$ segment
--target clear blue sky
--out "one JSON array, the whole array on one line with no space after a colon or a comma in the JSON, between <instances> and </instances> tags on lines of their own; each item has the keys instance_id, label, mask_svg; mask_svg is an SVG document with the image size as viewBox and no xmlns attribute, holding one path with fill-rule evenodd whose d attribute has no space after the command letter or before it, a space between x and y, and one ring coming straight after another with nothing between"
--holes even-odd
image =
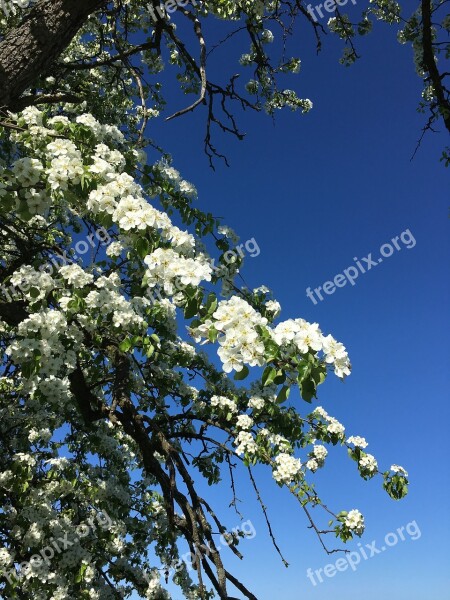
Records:
<instances>
[{"instance_id":1,"label":"clear blue sky","mask_svg":"<svg viewBox=\"0 0 450 600\"><path fill-rule=\"evenodd\" d=\"M268 285L283 306L282 318L301 317L318 322L348 347L354 371L344 384L330 377L320 391L319 403L347 425L347 433L365 436L382 469L396 463L408 468L411 484L409 496L401 502L392 501L382 489L378 478L364 483L342 449L331 450L327 468L317 476L319 493L335 510L359 508L366 517L367 531L361 543L382 546L385 535L415 520L422 534L415 542L408 538L358 566L357 571L340 572L314 587L306 577L306 568L319 569L339 558L326 556L293 498L274 486L269 472L258 471L259 480L279 543L291 567L287 571L269 543L261 513L244 478L239 483L238 495L245 500L241 508L257 529L256 537L241 544L247 558L241 564L230 554L229 563L260 600L331 600L381 600L450 600L450 586L448 497L450 492L448 462L448 301L449 297L448 172L438 160L446 139L445 133L427 136L414 161L410 160L425 119L416 112L422 84L414 72L411 48L397 44L395 28L379 27L360 44L362 59L350 69L338 65L338 45L329 39L322 54L316 58L309 35L296 36L292 49L303 58L302 72L286 84L314 102L314 110L307 116L285 112L277 115L275 126L266 115L240 114L240 122L247 135L242 144L231 138L216 137L216 144L230 159L231 169L218 164L214 174L202 152L204 110L169 123L153 122L149 132L175 157L174 165L199 188L199 206L225 218L244 240L255 237L262 252L259 257L247 260L244 275L250 286ZM315 288L353 264L353 257L379 256L379 247L409 228L417 243L412 249L402 248L356 281L314 305L304 294L307 287ZM221 68L232 74L234 59L247 48L235 41L224 55ZM225 508L232 495L227 482L211 494ZM232 528L239 520L230 511L227 522ZM179 96L169 109L181 108ZM296 399L302 412L309 407Z\"/></svg>"}]
</instances>

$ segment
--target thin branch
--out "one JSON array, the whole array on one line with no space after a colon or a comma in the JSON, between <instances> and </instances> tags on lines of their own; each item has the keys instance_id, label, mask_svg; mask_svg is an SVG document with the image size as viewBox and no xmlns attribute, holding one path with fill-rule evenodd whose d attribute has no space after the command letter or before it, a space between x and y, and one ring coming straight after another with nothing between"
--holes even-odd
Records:
<instances>
[{"instance_id":1,"label":"thin branch","mask_svg":"<svg viewBox=\"0 0 450 600\"><path fill-rule=\"evenodd\" d=\"M200 69L199 67L201 82L201 89L199 98L192 104L186 108L180 110L166 118L166 122L192 111L201 104L204 103L207 90L206 61L207 54L206 49L206 45L202 31L200 21L188 11L182 11L188 18L194 22L194 30L200 45Z\"/></svg>"},{"instance_id":2,"label":"thin branch","mask_svg":"<svg viewBox=\"0 0 450 600\"><path fill-rule=\"evenodd\" d=\"M250 466L248 468L250 478L257 497L257 499L262 509L271 539L273 544L283 563L286 568L290 565L283 556L274 536L270 521L267 513L267 509L265 505L262 500L259 490L256 483Z\"/></svg>"}]
</instances>

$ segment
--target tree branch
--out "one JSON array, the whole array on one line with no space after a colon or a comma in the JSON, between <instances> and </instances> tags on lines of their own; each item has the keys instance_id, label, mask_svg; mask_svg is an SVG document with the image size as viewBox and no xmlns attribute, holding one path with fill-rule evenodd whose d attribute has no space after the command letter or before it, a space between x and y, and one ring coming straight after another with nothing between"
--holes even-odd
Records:
<instances>
[{"instance_id":1,"label":"tree branch","mask_svg":"<svg viewBox=\"0 0 450 600\"><path fill-rule=\"evenodd\" d=\"M446 128L450 133L450 103L445 93L442 83L442 79L439 73L436 63L433 50L431 14L431 0L422 0L421 4L422 6L423 34L422 38L423 56L423 60L424 66L430 77L437 100L439 109L442 115Z\"/></svg>"}]
</instances>

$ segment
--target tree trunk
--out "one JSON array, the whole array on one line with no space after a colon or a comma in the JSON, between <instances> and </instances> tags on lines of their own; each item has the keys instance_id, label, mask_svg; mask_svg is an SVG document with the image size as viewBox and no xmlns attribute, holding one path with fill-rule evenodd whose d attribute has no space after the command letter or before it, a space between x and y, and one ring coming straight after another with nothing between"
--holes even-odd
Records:
<instances>
[{"instance_id":1,"label":"tree trunk","mask_svg":"<svg viewBox=\"0 0 450 600\"><path fill-rule=\"evenodd\" d=\"M431 0L422 0L421 4L422 8L423 30L422 44L423 48L423 61L430 78L437 101L437 103L447 129L450 133L450 104L447 98L443 81L443 76L440 75L434 56L432 26L432 11Z\"/></svg>"},{"instance_id":2,"label":"tree trunk","mask_svg":"<svg viewBox=\"0 0 450 600\"><path fill-rule=\"evenodd\" d=\"M33 7L16 28L8 32L0 44L0 107L14 111L16 102L27 88L31 86L38 77L46 74L54 62L67 47L73 38L92 13L107 4L107 0L44 0Z\"/></svg>"}]
</instances>

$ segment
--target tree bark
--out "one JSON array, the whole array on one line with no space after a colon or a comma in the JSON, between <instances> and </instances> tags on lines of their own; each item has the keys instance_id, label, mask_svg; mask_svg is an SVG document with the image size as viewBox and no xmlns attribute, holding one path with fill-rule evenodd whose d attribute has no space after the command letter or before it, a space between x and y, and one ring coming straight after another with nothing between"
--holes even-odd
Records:
<instances>
[{"instance_id":1,"label":"tree bark","mask_svg":"<svg viewBox=\"0 0 450 600\"><path fill-rule=\"evenodd\" d=\"M431 20L432 8L430 0L422 0L421 3L422 8L423 30L422 47L423 45L423 62L428 73L437 99L437 103L447 129L450 133L450 103L447 98L445 93L445 89L435 60L433 47L432 24Z\"/></svg>"},{"instance_id":2,"label":"tree bark","mask_svg":"<svg viewBox=\"0 0 450 600\"><path fill-rule=\"evenodd\" d=\"M23 93L35 82L37 78L46 74L54 62L68 46L71 41L90 15L107 4L109 0L44 0L33 7L16 28L8 32L0 44L0 107L14 111L18 100Z\"/></svg>"}]
</instances>

